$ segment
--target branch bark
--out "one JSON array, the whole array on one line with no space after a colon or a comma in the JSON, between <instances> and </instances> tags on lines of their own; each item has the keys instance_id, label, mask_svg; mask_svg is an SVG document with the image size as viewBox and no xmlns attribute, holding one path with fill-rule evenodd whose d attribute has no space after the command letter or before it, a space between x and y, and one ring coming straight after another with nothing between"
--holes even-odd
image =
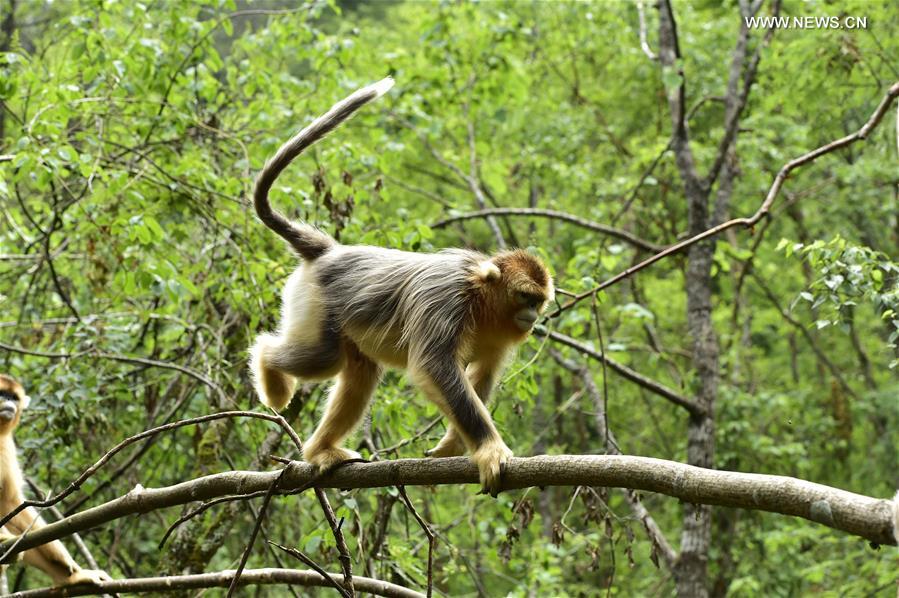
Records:
<instances>
[{"instance_id":1,"label":"branch bark","mask_svg":"<svg viewBox=\"0 0 899 598\"><path fill-rule=\"evenodd\" d=\"M894 526L899 526L899 502L865 496L791 477L712 470L654 458L618 455L557 455L511 459L503 476L503 490L551 486L604 486L662 493L692 504L706 504L765 511L800 517L864 538L877 545L897 545ZM26 534L19 539L0 543L0 554L19 541L11 555L68 535L90 529L126 516L218 497L267 490L282 471L269 472L233 471L205 476L167 487L153 489L137 486L126 495L76 514ZM479 484L478 468L466 457L433 459L405 459L367 463L349 463L326 477L317 477L314 466L301 462L291 462L278 487L278 492L286 494L305 487L326 488L369 488L405 485Z\"/></svg>"},{"instance_id":2,"label":"branch bark","mask_svg":"<svg viewBox=\"0 0 899 598\"><path fill-rule=\"evenodd\" d=\"M169 593L173 591L217 587L228 587L235 575L236 571L221 571L221 572L187 575L115 580L94 585L82 585L36 589L12 594L14 598L54 598L121 593ZM239 582L239 586L286 584L314 587L334 587L329 582L323 579L319 573L311 570L300 570L265 568L242 571ZM423 594L395 584L366 577L354 576L353 583L357 589L375 595L391 598L424 598ZM336 582L342 581L342 576L337 574L328 574Z\"/></svg>"}]
</instances>

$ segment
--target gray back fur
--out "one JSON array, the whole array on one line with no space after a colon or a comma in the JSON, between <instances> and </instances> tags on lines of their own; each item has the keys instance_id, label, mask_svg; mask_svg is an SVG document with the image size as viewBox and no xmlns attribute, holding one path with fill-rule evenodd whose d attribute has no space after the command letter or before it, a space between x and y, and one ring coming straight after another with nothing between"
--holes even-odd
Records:
<instances>
[{"instance_id":1,"label":"gray back fur","mask_svg":"<svg viewBox=\"0 0 899 598\"><path fill-rule=\"evenodd\" d=\"M366 246L337 246L318 259L319 282L323 285L329 317L336 319L341 329L368 330L367 334L378 335L370 340L381 344L391 332L399 336L398 344L409 351L409 360L426 366L420 360L434 357L445 358L456 350L468 313L470 302L471 276L485 256L473 251L450 249L431 254L423 254Z\"/></svg>"}]
</instances>

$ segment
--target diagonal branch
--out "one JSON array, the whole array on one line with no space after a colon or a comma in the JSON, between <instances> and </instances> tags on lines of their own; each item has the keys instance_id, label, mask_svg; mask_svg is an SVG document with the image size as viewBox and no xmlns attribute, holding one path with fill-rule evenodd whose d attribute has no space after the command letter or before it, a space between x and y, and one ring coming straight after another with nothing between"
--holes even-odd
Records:
<instances>
[{"instance_id":1,"label":"diagonal branch","mask_svg":"<svg viewBox=\"0 0 899 598\"><path fill-rule=\"evenodd\" d=\"M582 218L569 213L553 210L537 208L491 208L447 217L432 224L431 227L436 229L443 228L455 222L478 218L484 218L492 216L524 216L549 218L563 221L622 240L642 250L656 252L663 250L664 246L646 241L624 230Z\"/></svg>"},{"instance_id":2,"label":"diagonal branch","mask_svg":"<svg viewBox=\"0 0 899 598\"><path fill-rule=\"evenodd\" d=\"M691 246L706 239L713 237L730 228L741 226L752 228L763 218L767 216L784 183L792 171L811 162L824 155L865 139L880 123L892 104L899 95L899 81L897 81L889 89L868 121L857 131L819 147L788 162L778 172L762 204L752 216L732 219L679 242L608 279L591 289L575 296L571 301L548 314L551 319L586 298L627 278L639 271L665 258L678 253Z\"/></svg>"},{"instance_id":3,"label":"diagonal branch","mask_svg":"<svg viewBox=\"0 0 899 598\"><path fill-rule=\"evenodd\" d=\"M708 192L698 174L689 141L686 113L686 88L685 75L680 50L676 23L669 0L659 0L658 5L660 14L659 23L659 58L664 70L677 74L679 81L676 87L666 84L666 92L672 124L672 146L675 156L675 161L685 186L687 197L698 197Z\"/></svg>"},{"instance_id":4,"label":"diagonal branch","mask_svg":"<svg viewBox=\"0 0 899 598\"><path fill-rule=\"evenodd\" d=\"M743 72L749 35L746 17L750 14L751 8L741 2L740 30L737 43L733 53L725 100L725 129L713 162L705 181L706 188L711 188L721 171L737 135L740 117L747 103L751 88L755 81L762 50L768 46L775 30L774 20L757 46ZM780 14L781 0L774 0L772 14L775 19ZM742 71L742 88L737 89Z\"/></svg>"},{"instance_id":5,"label":"diagonal branch","mask_svg":"<svg viewBox=\"0 0 899 598\"><path fill-rule=\"evenodd\" d=\"M704 415L704 409L693 400L678 393L674 390L660 383L655 381L585 345L572 338L557 332L550 331L538 326L533 333L539 336L546 336L559 343L574 349L591 358L604 363L611 369L626 379L684 408L693 415Z\"/></svg>"},{"instance_id":6,"label":"diagonal branch","mask_svg":"<svg viewBox=\"0 0 899 598\"><path fill-rule=\"evenodd\" d=\"M563 367L579 377L587 393L593 402L596 424L601 437L606 439L607 453L617 455L622 454L611 430L609 429L605 415L605 405L601 394L589 370L586 366L567 359L554 350L553 358ZM654 554L660 554L666 566L671 569L677 558L677 553L668 541L661 528L646 508L636 491L629 489L625 489L625 497L633 513L642 523L651 543Z\"/></svg>"},{"instance_id":7,"label":"diagonal branch","mask_svg":"<svg viewBox=\"0 0 899 598\"><path fill-rule=\"evenodd\" d=\"M74 359L87 356L101 359L178 371L199 381L216 392L223 402L232 402L221 387L209 378L198 371L191 368L180 365L176 363L110 353L90 349L73 353L53 353L30 350L0 342L0 349L25 355L50 359Z\"/></svg>"},{"instance_id":8,"label":"diagonal branch","mask_svg":"<svg viewBox=\"0 0 899 598\"><path fill-rule=\"evenodd\" d=\"M262 419L276 423L288 434L295 443L301 443L296 433L290 425L282 416L246 411L226 411L169 423L150 429L129 437L120 442L106 453L63 490L43 501L33 500L27 500L1 518L0 519L0 528L16 515L29 507L43 508L56 504L79 489L84 482L91 477L115 455L129 445L162 432L190 425L194 425L220 419L242 417ZM233 494L245 494L242 492L237 492Z\"/></svg>"}]
</instances>

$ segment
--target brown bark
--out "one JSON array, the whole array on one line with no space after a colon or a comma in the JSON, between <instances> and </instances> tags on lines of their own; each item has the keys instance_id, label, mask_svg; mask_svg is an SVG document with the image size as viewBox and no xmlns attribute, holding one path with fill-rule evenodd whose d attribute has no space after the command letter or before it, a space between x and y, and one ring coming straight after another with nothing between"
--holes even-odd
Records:
<instances>
[{"instance_id":1,"label":"brown bark","mask_svg":"<svg viewBox=\"0 0 899 598\"><path fill-rule=\"evenodd\" d=\"M221 572L179 576L129 579L106 582L95 586L83 585L37 589L15 593L16 598L51 598L73 596L100 595L110 593L161 593L219 587L227 588L234 576L234 570ZM240 577L239 586L286 584L310 587L333 587L331 582L324 580L318 572L306 570L274 569L244 570ZM425 594L388 582L365 577L353 576L353 582L357 589L375 595L390 598L423 598ZM333 582L341 583L343 578L337 574L329 574Z\"/></svg>"},{"instance_id":2,"label":"brown bark","mask_svg":"<svg viewBox=\"0 0 899 598\"><path fill-rule=\"evenodd\" d=\"M760 510L800 517L865 538L875 544L896 545L894 525L899 526L899 501L869 497L790 477L714 470L655 458L618 455L558 455L511 459L502 478L503 490L551 486L603 486L656 492L677 498L684 502ZM17 543L10 556L52 540L99 526L125 516L226 496L265 492L282 472L231 471L202 477L164 488L136 487L126 495L55 522L15 540L0 542L0 554ZM279 486L279 493L287 493L307 486L321 488L367 488L403 485L479 484L478 468L466 457L411 459L347 464L325 478L316 478L314 465L292 461Z\"/></svg>"}]
</instances>

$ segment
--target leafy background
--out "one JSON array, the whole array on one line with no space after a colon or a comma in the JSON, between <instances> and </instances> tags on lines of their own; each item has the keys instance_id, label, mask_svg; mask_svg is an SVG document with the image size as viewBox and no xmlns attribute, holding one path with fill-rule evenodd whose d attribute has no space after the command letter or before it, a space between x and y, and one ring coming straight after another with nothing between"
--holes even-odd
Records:
<instances>
[{"instance_id":1,"label":"leafy background","mask_svg":"<svg viewBox=\"0 0 899 598\"><path fill-rule=\"evenodd\" d=\"M644 176L670 140L663 70L640 49L636 4L621 2L570 3L332 2L246 4L224 1L14 3L4 0L0 17L15 19L0 35L0 153L13 157L0 166L0 340L9 345L70 358L47 358L0 350L0 367L24 381L35 400L17 437L23 468L42 489L60 489L118 440L160 423L226 409L258 408L246 373L246 348L256 332L276 325L279 289L296 262L282 242L257 222L247 200L254 174L278 145L314 116L357 87L392 73L396 89L281 175L272 200L286 212L324 227L342 241L421 251L460 245L495 250L495 238L481 219L433 229L435 221L478 208L465 179L474 151L478 179L491 205L552 208L621 228L661 246L683 238L687 218L682 186L670 151ZM719 468L796 476L874 496L889 497L899 485L897 350L897 151L890 118L864 143L831 155L791 177L762 239L737 229L717 240L713 271L713 319L721 348L716 464ZM471 487L410 488L421 514L439 530L436 588L447 595L596 595L601 587L622 595L672 594L674 580L651 562L651 545L619 493L609 491L605 505L593 493L560 487L504 493L495 501L475 495ZM861 127L899 71L896 4L860 1L785 3L782 13L868 16L867 30L778 30L767 48L741 124L732 215L754 213L783 162ZM894 549L873 550L860 540L801 520L755 512L717 510L709 570L718 591L732 595L893 595L899 557ZM684 288L685 258L675 256L608 290L597 307L609 356L688 395L693 387ZM298 456L263 423L226 421L158 436L105 469L62 508L66 512L119 496L135 485L160 487L221 470L274 467L266 455ZM523 346L498 390L494 419L517 455L605 452L593 417L596 406L536 337ZM119 577L235 568L257 507L238 504L212 510L178 529L161 550L157 543L179 512L155 512L92 531L85 537L103 567ZM703 99L688 122L698 162L712 160L723 129L722 95L739 18L733 2L675 3L691 105ZM424 584L427 542L391 488L334 494L359 572L419 588ZM511 218L498 221L507 241L542 253L564 291L583 292L644 256L620 241L548 219ZM684 416L642 388L610 375L607 382L609 423L625 453L685 461ZM442 435L442 423L421 434L436 413L397 371L385 377L358 442L366 456L379 447L381 458L419 456ZM336 549L311 496L275 500L263 533L337 570ZM598 349L593 309L588 301L553 323L554 328ZM288 413L304 438L312 431L325 388L309 386ZM645 504L672 539L680 528L682 505L663 496L644 496ZM249 567L294 564L257 542ZM213 385L174 369L114 360L110 356L139 357L190 368ZM39 571L10 570L16 589L47 585ZM647 7L652 46L657 12ZM605 374L595 362L588 364L597 382Z\"/></svg>"}]
</instances>

